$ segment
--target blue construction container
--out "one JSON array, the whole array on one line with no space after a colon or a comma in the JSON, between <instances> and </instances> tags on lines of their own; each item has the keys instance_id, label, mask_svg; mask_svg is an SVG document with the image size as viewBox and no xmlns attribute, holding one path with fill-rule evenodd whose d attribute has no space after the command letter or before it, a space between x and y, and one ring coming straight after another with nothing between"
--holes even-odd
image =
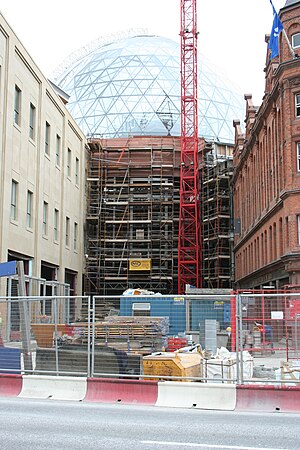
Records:
<instances>
[{"instance_id":1,"label":"blue construction container","mask_svg":"<svg viewBox=\"0 0 300 450\"><path fill-rule=\"evenodd\" d=\"M140 307L144 307L143 315L149 314L150 317L169 317L169 335L174 336L185 332L186 328L186 305L184 297L166 297L160 296L146 297L132 296L122 296L120 299L120 316L131 316L136 315L137 311L141 311Z\"/></svg>"},{"instance_id":2,"label":"blue construction container","mask_svg":"<svg viewBox=\"0 0 300 450\"><path fill-rule=\"evenodd\" d=\"M190 331L198 332L204 335L205 324L205 320L210 319L216 320L219 324L221 330L225 330L230 324L230 301L206 300L207 299L191 300L189 303L189 311L190 323L187 327L186 320L186 301L184 297L177 296L171 297L157 296L141 297L138 295L130 295L120 297L120 315L127 316L136 315L139 306L144 308L142 315L148 315L154 317L169 317L169 336L173 336Z\"/></svg>"}]
</instances>

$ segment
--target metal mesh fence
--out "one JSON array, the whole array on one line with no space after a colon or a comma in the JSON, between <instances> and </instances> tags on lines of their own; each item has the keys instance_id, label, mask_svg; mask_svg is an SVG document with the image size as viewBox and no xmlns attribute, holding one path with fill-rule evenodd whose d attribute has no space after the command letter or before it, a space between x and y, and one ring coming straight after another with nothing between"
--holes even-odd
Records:
<instances>
[{"instance_id":1,"label":"metal mesh fence","mask_svg":"<svg viewBox=\"0 0 300 450\"><path fill-rule=\"evenodd\" d=\"M210 296L200 295L173 296L151 295L125 295L118 297L59 296L9 297L0 297L0 373L38 374L170 380L229 383L298 384L300 369L299 365L300 335L300 293L265 293L252 291L227 295Z\"/></svg>"},{"instance_id":2,"label":"metal mesh fence","mask_svg":"<svg viewBox=\"0 0 300 450\"><path fill-rule=\"evenodd\" d=\"M1 323L0 354L0 373L44 374L86 375L90 372L89 342L90 336L88 332L90 328L89 319L83 323L77 321L71 322L70 317L74 315L74 311L80 307L86 297L36 297L0 298Z\"/></svg>"},{"instance_id":3,"label":"metal mesh fence","mask_svg":"<svg viewBox=\"0 0 300 450\"><path fill-rule=\"evenodd\" d=\"M240 370L240 382L262 382L269 381L270 383L296 385L300 378L299 350L300 340L300 293L287 291L274 293L267 291L250 291L248 292L237 293L236 312L236 322L233 321L233 334L236 347L240 356L241 368L243 364L241 355L246 352L253 356L255 362L253 375L250 379Z\"/></svg>"}]
</instances>

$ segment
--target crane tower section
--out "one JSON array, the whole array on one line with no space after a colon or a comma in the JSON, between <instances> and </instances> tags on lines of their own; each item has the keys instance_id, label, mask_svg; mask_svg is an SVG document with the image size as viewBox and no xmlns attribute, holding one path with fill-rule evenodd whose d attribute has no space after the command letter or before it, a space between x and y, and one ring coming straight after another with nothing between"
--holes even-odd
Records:
<instances>
[{"instance_id":1,"label":"crane tower section","mask_svg":"<svg viewBox=\"0 0 300 450\"><path fill-rule=\"evenodd\" d=\"M197 93L197 17L196 0L181 0L181 29L180 33L181 39L181 158L180 181L180 202L179 225L178 254L178 292L184 294L186 284L202 288L202 279L201 275L202 265L202 259L200 228L200 190L198 148L198 116Z\"/></svg>"}]
</instances>

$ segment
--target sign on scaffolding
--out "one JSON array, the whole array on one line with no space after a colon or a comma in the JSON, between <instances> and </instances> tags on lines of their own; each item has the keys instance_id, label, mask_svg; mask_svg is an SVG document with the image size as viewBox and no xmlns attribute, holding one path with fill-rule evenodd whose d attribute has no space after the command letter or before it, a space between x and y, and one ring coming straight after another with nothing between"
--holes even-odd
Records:
<instances>
[{"instance_id":1,"label":"sign on scaffolding","mask_svg":"<svg viewBox=\"0 0 300 450\"><path fill-rule=\"evenodd\" d=\"M150 271L151 269L151 259L129 259L129 270L132 271Z\"/></svg>"}]
</instances>

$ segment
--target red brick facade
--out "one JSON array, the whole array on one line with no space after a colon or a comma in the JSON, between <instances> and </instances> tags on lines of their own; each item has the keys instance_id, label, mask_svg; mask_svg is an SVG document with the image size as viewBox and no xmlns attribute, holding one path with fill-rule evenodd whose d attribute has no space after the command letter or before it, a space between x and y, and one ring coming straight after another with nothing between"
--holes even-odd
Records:
<instances>
[{"instance_id":1,"label":"red brick facade","mask_svg":"<svg viewBox=\"0 0 300 450\"><path fill-rule=\"evenodd\" d=\"M279 56L270 61L267 52L265 93L262 104L259 108L253 107L251 95L245 95L246 107L245 132L242 131L239 121L234 121L235 133L233 192L234 199L235 237L234 253L235 257L235 283L237 288L260 288L266 285L271 285L279 288L289 284L300 284L300 128L300 106L297 114L296 99L300 102L300 58L292 56L283 33L281 33L279 43ZM281 8L280 17L289 40L292 42L292 36L300 32L300 1ZM300 47L293 50L300 54Z\"/></svg>"}]
</instances>

